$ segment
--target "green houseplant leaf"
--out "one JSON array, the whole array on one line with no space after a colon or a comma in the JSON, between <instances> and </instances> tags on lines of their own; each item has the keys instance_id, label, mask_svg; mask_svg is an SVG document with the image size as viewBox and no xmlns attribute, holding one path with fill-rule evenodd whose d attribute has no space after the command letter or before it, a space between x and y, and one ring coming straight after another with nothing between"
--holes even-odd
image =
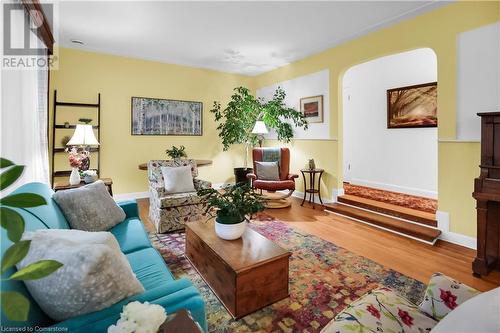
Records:
<instances>
[{"instance_id":1,"label":"green houseplant leaf","mask_svg":"<svg viewBox=\"0 0 500 333\"><path fill-rule=\"evenodd\" d=\"M0 174L0 190L2 190L6 188L12 184L20 177L23 172L24 168L24 166L20 165L16 165L7 169L7 170Z\"/></svg>"},{"instance_id":2,"label":"green houseplant leaf","mask_svg":"<svg viewBox=\"0 0 500 333\"><path fill-rule=\"evenodd\" d=\"M0 158L0 168L3 168L1 169L14 165L14 163L9 160L8 160L4 158Z\"/></svg>"},{"instance_id":3,"label":"green houseplant leaf","mask_svg":"<svg viewBox=\"0 0 500 333\"><path fill-rule=\"evenodd\" d=\"M25 224L23 219L21 215L15 211L9 208L5 207L0 207L0 226L6 229L8 238L13 242L18 242L21 238L24 231Z\"/></svg>"},{"instance_id":4,"label":"green houseplant leaf","mask_svg":"<svg viewBox=\"0 0 500 333\"><path fill-rule=\"evenodd\" d=\"M23 259L28 253L31 241L29 240L23 240L25 241L20 241L10 246L6 251L3 256L1 264L1 272L2 274L9 268L13 266Z\"/></svg>"},{"instance_id":5,"label":"green houseplant leaf","mask_svg":"<svg viewBox=\"0 0 500 333\"><path fill-rule=\"evenodd\" d=\"M16 321L26 321L28 318L29 309L30 305L29 300L25 296L18 292L8 291L1 291L1 303L2 309L6 315L9 320Z\"/></svg>"},{"instance_id":6,"label":"green houseplant leaf","mask_svg":"<svg viewBox=\"0 0 500 333\"><path fill-rule=\"evenodd\" d=\"M41 260L28 265L15 273L11 275L9 279L16 280L34 280L38 279L43 278L51 274L64 265L59 262L54 260Z\"/></svg>"},{"instance_id":7,"label":"green houseplant leaf","mask_svg":"<svg viewBox=\"0 0 500 333\"><path fill-rule=\"evenodd\" d=\"M40 206L46 204L46 200L41 196L36 194L30 193L19 193L17 194L13 194L6 197L0 199L0 204L6 206L24 208Z\"/></svg>"}]
</instances>

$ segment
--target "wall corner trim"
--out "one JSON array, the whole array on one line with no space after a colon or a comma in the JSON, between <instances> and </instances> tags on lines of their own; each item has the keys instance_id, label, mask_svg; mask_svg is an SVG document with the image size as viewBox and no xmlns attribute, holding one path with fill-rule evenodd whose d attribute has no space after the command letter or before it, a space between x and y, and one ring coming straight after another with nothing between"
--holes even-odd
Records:
<instances>
[{"instance_id":1,"label":"wall corner trim","mask_svg":"<svg viewBox=\"0 0 500 333\"><path fill-rule=\"evenodd\" d=\"M477 249L476 238L469 236L449 231L450 217L448 212L441 211L437 210L436 213L436 217L438 225L437 227L442 233L439 238L439 239L469 248L473 249Z\"/></svg>"}]
</instances>

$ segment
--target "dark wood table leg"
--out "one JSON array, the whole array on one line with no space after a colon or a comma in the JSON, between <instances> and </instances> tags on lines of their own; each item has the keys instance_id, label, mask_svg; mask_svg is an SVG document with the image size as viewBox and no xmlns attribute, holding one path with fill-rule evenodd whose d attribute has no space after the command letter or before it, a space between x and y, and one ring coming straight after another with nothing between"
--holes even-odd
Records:
<instances>
[{"instance_id":1,"label":"dark wood table leg","mask_svg":"<svg viewBox=\"0 0 500 333\"><path fill-rule=\"evenodd\" d=\"M310 195L310 199L309 203L312 204L313 209L315 209L314 202L315 204L315 177L316 173L315 172L311 172L310 175L310 184L311 190Z\"/></svg>"},{"instance_id":2,"label":"dark wood table leg","mask_svg":"<svg viewBox=\"0 0 500 333\"><path fill-rule=\"evenodd\" d=\"M320 172L318 180L318 195L320 203L323 205L323 202L321 196L321 180L323 172Z\"/></svg>"},{"instance_id":3,"label":"dark wood table leg","mask_svg":"<svg viewBox=\"0 0 500 333\"><path fill-rule=\"evenodd\" d=\"M307 186L305 174L302 170L301 172L303 177L304 187L304 195L301 205L302 207L306 199L307 191Z\"/></svg>"}]
</instances>

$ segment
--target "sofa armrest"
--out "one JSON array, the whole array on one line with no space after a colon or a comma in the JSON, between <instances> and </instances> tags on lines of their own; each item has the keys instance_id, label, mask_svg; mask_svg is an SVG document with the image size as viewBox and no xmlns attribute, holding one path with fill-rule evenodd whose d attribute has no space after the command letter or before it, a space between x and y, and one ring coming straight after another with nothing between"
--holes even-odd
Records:
<instances>
[{"instance_id":1,"label":"sofa armrest","mask_svg":"<svg viewBox=\"0 0 500 333\"><path fill-rule=\"evenodd\" d=\"M150 200L155 198L159 198L165 195L165 190L164 186L157 183L150 182L149 187L150 196Z\"/></svg>"},{"instance_id":2,"label":"sofa armrest","mask_svg":"<svg viewBox=\"0 0 500 333\"><path fill-rule=\"evenodd\" d=\"M208 181L194 178L193 181L195 189L197 190L210 188L212 187L212 183Z\"/></svg>"},{"instance_id":3,"label":"sofa armrest","mask_svg":"<svg viewBox=\"0 0 500 333\"><path fill-rule=\"evenodd\" d=\"M480 292L439 272L432 275L424 295L424 299L419 306L420 310L437 320L441 320L443 318L450 312L458 306L469 299L479 294Z\"/></svg>"},{"instance_id":4,"label":"sofa armrest","mask_svg":"<svg viewBox=\"0 0 500 333\"><path fill-rule=\"evenodd\" d=\"M139 217L139 215L137 201L134 199L131 200L121 201L116 203L125 211L126 217L127 218Z\"/></svg>"},{"instance_id":5,"label":"sofa armrest","mask_svg":"<svg viewBox=\"0 0 500 333\"><path fill-rule=\"evenodd\" d=\"M299 177L299 175L295 174L288 174L287 179L288 180L294 180L294 179Z\"/></svg>"},{"instance_id":6,"label":"sofa armrest","mask_svg":"<svg viewBox=\"0 0 500 333\"><path fill-rule=\"evenodd\" d=\"M256 180L257 178L256 174L252 173L249 173L246 175L247 179Z\"/></svg>"}]
</instances>

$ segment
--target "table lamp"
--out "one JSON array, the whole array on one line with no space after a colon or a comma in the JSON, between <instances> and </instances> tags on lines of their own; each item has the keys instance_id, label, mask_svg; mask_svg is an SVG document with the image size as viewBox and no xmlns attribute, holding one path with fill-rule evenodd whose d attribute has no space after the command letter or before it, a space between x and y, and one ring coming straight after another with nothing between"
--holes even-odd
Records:
<instances>
[{"instance_id":1,"label":"table lamp","mask_svg":"<svg viewBox=\"0 0 500 333\"><path fill-rule=\"evenodd\" d=\"M259 147L262 147L262 142L264 139L264 134L268 134L269 132L264 122L265 121L257 120L252 131L252 134L256 134L258 139L259 145Z\"/></svg>"},{"instance_id":2,"label":"table lamp","mask_svg":"<svg viewBox=\"0 0 500 333\"><path fill-rule=\"evenodd\" d=\"M82 164L81 165L80 170L84 171L89 169L90 163L90 146L98 146L99 144L94 134L93 130L92 125L86 124L77 124L75 131L69 142L68 141L67 146L77 146L86 154L86 158L82 160Z\"/></svg>"}]
</instances>

